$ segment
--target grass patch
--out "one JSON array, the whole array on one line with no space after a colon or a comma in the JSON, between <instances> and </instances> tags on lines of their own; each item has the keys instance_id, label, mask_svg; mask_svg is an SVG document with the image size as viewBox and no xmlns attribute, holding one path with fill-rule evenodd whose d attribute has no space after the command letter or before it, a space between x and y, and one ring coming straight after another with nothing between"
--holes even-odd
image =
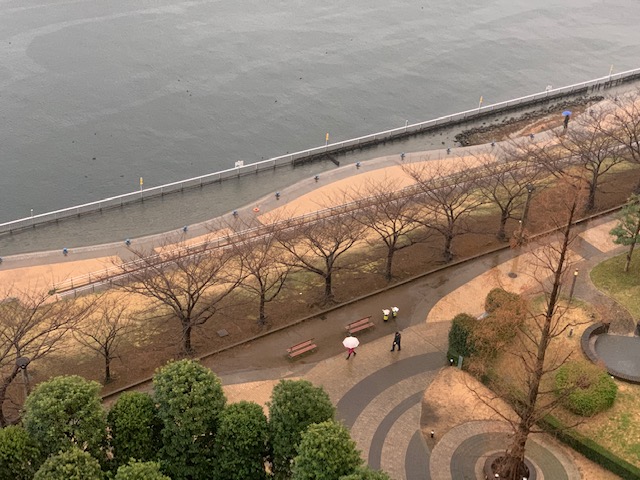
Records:
<instances>
[{"instance_id":1,"label":"grass patch","mask_svg":"<svg viewBox=\"0 0 640 480\"><path fill-rule=\"evenodd\" d=\"M592 269L590 276L593 283L599 289L612 297L626 308L636 319L640 317L640 254L636 254L632 260L629 271L624 273L624 266L626 259L626 253L607 260L601 263Z\"/></svg>"}]
</instances>

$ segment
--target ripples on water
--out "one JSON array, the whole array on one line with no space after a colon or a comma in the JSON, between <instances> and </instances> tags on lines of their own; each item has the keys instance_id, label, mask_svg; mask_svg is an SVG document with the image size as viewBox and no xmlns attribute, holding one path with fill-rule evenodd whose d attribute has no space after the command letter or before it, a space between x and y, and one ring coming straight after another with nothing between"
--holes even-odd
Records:
<instances>
[{"instance_id":1,"label":"ripples on water","mask_svg":"<svg viewBox=\"0 0 640 480\"><path fill-rule=\"evenodd\" d=\"M640 31L636 23L640 7L636 0L595 1L453 0L448 2L346 1L324 2L205 1L103 2L56 2L52 0L4 0L0 6L0 96L2 108L0 127L0 222L47 211L135 190L141 175L147 187L230 167L238 158L250 162L323 144L326 131L333 142L474 107L482 94L486 104L544 90L547 84L559 86L607 75L611 63L617 72L636 67L640 52Z\"/></svg>"}]
</instances>

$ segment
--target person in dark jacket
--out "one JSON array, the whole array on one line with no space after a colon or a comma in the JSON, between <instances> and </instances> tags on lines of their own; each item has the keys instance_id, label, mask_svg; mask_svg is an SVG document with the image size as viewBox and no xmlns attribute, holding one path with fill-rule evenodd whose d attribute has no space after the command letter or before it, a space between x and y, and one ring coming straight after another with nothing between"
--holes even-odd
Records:
<instances>
[{"instance_id":1,"label":"person in dark jacket","mask_svg":"<svg viewBox=\"0 0 640 480\"><path fill-rule=\"evenodd\" d=\"M401 349L401 332L397 331L395 333L391 351L395 351L395 347L397 346L399 352Z\"/></svg>"}]
</instances>

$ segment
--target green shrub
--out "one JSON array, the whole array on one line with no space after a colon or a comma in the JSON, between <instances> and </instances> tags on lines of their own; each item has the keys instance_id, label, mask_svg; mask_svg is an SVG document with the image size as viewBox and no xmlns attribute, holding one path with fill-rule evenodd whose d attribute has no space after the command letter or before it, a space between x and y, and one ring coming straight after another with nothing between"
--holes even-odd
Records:
<instances>
[{"instance_id":1,"label":"green shrub","mask_svg":"<svg viewBox=\"0 0 640 480\"><path fill-rule=\"evenodd\" d=\"M448 337L449 343L449 351L455 355L454 359L457 363L457 356L461 355L465 357L472 355L474 352L473 342L471 340L473 328L477 320L472 316L466 313L462 313L453 318Z\"/></svg>"},{"instance_id":2,"label":"green shrub","mask_svg":"<svg viewBox=\"0 0 640 480\"><path fill-rule=\"evenodd\" d=\"M16 480L31 480L41 464L41 456L36 443L22 427L18 426L8 426L0 429L0 478Z\"/></svg>"},{"instance_id":3,"label":"green shrub","mask_svg":"<svg viewBox=\"0 0 640 480\"><path fill-rule=\"evenodd\" d=\"M160 431L162 425L158 417L153 399L148 394L141 392L126 392L119 396L107 415L107 423L110 429L111 435L110 443L113 449L113 460L112 465L115 470L120 466L128 463L131 458L142 462L154 460L160 447Z\"/></svg>"},{"instance_id":4,"label":"green shrub","mask_svg":"<svg viewBox=\"0 0 640 480\"><path fill-rule=\"evenodd\" d=\"M491 290L487 295L485 301L485 310L487 313L491 313L501 307L506 305L513 304L518 305L520 302L520 295L510 292L498 287Z\"/></svg>"},{"instance_id":5,"label":"green shrub","mask_svg":"<svg viewBox=\"0 0 640 480\"><path fill-rule=\"evenodd\" d=\"M73 445L68 449L49 457L35 474L34 480L103 480L104 476L101 470L99 462L87 452L83 451Z\"/></svg>"},{"instance_id":6,"label":"green shrub","mask_svg":"<svg viewBox=\"0 0 640 480\"><path fill-rule=\"evenodd\" d=\"M592 416L611 407L615 400L617 393L617 385L604 369L585 361L567 362L559 368L555 377L555 393L560 399L563 406L575 414L588 417Z\"/></svg>"}]
</instances>

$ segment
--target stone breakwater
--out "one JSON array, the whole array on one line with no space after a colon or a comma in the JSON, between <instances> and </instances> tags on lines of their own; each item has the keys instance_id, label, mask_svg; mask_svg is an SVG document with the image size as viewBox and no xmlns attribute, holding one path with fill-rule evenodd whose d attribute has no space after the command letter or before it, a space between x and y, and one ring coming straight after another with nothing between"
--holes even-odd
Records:
<instances>
[{"instance_id":1,"label":"stone breakwater","mask_svg":"<svg viewBox=\"0 0 640 480\"><path fill-rule=\"evenodd\" d=\"M455 136L456 143L463 147L485 143L488 143L493 140L498 141L506 139L509 135L520 130L527 125L537 122L542 119L556 119L559 127L561 123L559 112L566 110L585 110L588 106L604 100L604 96L598 95L596 96L584 97L575 99L565 100L541 107L535 110L525 112L520 115L516 116L505 117L497 123L492 123L488 125L482 125L465 130ZM492 135L487 136L490 132Z\"/></svg>"}]
</instances>

